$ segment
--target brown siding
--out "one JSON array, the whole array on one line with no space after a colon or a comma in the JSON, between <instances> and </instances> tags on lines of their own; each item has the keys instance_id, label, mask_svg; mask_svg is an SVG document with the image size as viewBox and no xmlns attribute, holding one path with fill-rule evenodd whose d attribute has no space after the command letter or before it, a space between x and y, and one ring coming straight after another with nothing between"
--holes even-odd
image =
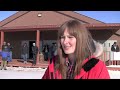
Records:
<instances>
[{"instance_id":1,"label":"brown siding","mask_svg":"<svg viewBox=\"0 0 120 90\"><path fill-rule=\"evenodd\" d=\"M53 30L49 31L42 31L41 38L43 40L57 40L57 35L58 31L54 31Z\"/></svg>"},{"instance_id":2,"label":"brown siding","mask_svg":"<svg viewBox=\"0 0 120 90\"><path fill-rule=\"evenodd\" d=\"M20 58L21 56L21 41L26 40L36 40L36 35L35 37L36 33L34 31L32 32L5 32L5 40L6 42L10 42L13 47L14 47L13 50L13 58Z\"/></svg>"},{"instance_id":3,"label":"brown siding","mask_svg":"<svg viewBox=\"0 0 120 90\"><path fill-rule=\"evenodd\" d=\"M19 26L27 26L42 25L60 25L64 22L68 20L71 20L72 18L66 16L55 12L53 11L30 11L30 12L20 17L9 23L4 26L4 27ZM40 17L36 16L39 14L37 13L41 13L43 15Z\"/></svg>"}]
</instances>

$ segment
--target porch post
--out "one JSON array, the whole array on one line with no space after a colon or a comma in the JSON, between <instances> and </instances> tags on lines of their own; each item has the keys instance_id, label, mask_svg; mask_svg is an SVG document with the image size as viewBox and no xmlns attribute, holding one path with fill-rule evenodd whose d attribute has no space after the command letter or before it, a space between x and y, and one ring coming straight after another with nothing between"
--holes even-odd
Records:
<instances>
[{"instance_id":1,"label":"porch post","mask_svg":"<svg viewBox=\"0 0 120 90\"><path fill-rule=\"evenodd\" d=\"M2 47L4 40L4 33L5 32L1 31L1 41L0 44L1 42L0 46L1 44L0 49L2 52ZM2 57L0 57L0 62L2 59Z\"/></svg>"},{"instance_id":2,"label":"porch post","mask_svg":"<svg viewBox=\"0 0 120 90\"><path fill-rule=\"evenodd\" d=\"M5 32L1 31L1 47L0 47L2 50L2 46L4 41L4 33Z\"/></svg>"},{"instance_id":3,"label":"porch post","mask_svg":"<svg viewBox=\"0 0 120 90\"><path fill-rule=\"evenodd\" d=\"M36 45L38 48L38 52L37 57L36 64L39 64L39 56L40 44L40 32L41 31L37 30L36 41Z\"/></svg>"}]
</instances>

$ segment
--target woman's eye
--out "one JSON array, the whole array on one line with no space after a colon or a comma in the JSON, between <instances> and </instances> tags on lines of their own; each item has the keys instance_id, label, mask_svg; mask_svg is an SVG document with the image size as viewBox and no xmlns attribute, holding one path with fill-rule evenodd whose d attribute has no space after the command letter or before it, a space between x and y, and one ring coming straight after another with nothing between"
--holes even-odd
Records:
<instances>
[{"instance_id":1,"label":"woman's eye","mask_svg":"<svg viewBox=\"0 0 120 90\"><path fill-rule=\"evenodd\" d=\"M70 36L67 38L74 38L74 36Z\"/></svg>"},{"instance_id":2,"label":"woman's eye","mask_svg":"<svg viewBox=\"0 0 120 90\"><path fill-rule=\"evenodd\" d=\"M59 37L62 38L66 38L63 36Z\"/></svg>"}]
</instances>

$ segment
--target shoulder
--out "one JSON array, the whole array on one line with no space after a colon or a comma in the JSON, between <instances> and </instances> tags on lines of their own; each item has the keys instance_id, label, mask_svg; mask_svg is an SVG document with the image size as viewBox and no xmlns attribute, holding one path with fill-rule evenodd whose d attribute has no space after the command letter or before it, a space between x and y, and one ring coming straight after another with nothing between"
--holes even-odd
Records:
<instances>
[{"instance_id":1,"label":"shoulder","mask_svg":"<svg viewBox=\"0 0 120 90\"><path fill-rule=\"evenodd\" d=\"M103 60L97 58L93 56L92 55L91 59L87 59L83 62L85 62L83 66L82 66L85 71L89 71L93 69L99 69L97 68L101 69L101 67L106 67L105 62L104 64Z\"/></svg>"},{"instance_id":2,"label":"shoulder","mask_svg":"<svg viewBox=\"0 0 120 90\"><path fill-rule=\"evenodd\" d=\"M105 64L102 60L98 59L95 58L92 62L91 60L91 66L93 63L93 68L92 66L91 70L96 72L99 71L97 72L101 71L103 71L101 70L106 68L107 69Z\"/></svg>"},{"instance_id":3,"label":"shoulder","mask_svg":"<svg viewBox=\"0 0 120 90\"><path fill-rule=\"evenodd\" d=\"M105 64L102 60L98 60L100 61L92 68L90 72L91 74L91 78L102 79L110 79L110 76L107 68Z\"/></svg>"},{"instance_id":4,"label":"shoulder","mask_svg":"<svg viewBox=\"0 0 120 90\"><path fill-rule=\"evenodd\" d=\"M88 67L86 64L87 68L87 70L85 69L83 70L87 72L86 73L85 75L87 75L87 78L92 79L110 79L109 73L106 67L106 66L102 60L98 59L94 60L96 59L90 61ZM95 62L96 62L96 63L95 64ZM93 63L94 63L94 64L93 65ZM91 66L92 66L92 67L91 68Z\"/></svg>"},{"instance_id":5,"label":"shoulder","mask_svg":"<svg viewBox=\"0 0 120 90\"><path fill-rule=\"evenodd\" d=\"M99 59L99 62L95 65L98 67L102 66L106 66L104 62L102 62L104 61Z\"/></svg>"},{"instance_id":6,"label":"shoulder","mask_svg":"<svg viewBox=\"0 0 120 90\"><path fill-rule=\"evenodd\" d=\"M97 65L100 61L100 60L96 58L92 58L86 62L82 67L86 72L89 71Z\"/></svg>"}]
</instances>

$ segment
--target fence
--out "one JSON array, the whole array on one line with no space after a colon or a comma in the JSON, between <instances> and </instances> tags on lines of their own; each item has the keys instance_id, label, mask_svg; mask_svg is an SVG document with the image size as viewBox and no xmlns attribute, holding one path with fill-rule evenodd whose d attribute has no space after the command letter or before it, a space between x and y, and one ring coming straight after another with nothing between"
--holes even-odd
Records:
<instances>
[{"instance_id":1,"label":"fence","mask_svg":"<svg viewBox=\"0 0 120 90\"><path fill-rule=\"evenodd\" d=\"M98 57L100 59L104 61L104 62L107 66L112 65L120 65L120 52L114 52L108 51L104 51L102 55Z\"/></svg>"}]
</instances>

